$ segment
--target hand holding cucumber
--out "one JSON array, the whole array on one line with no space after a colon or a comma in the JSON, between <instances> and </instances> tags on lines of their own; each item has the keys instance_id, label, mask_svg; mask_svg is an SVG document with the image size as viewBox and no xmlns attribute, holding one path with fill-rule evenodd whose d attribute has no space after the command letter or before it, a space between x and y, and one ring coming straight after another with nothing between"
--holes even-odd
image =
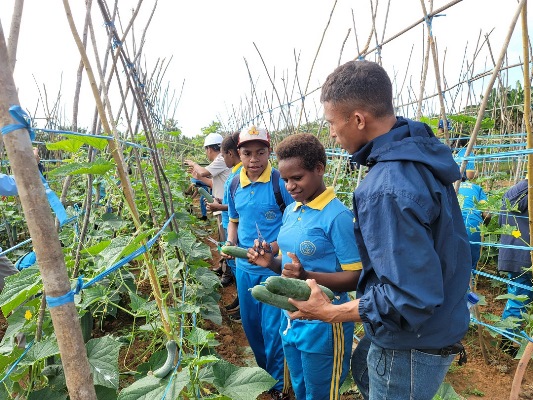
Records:
<instances>
[{"instance_id":1,"label":"hand holding cucumber","mask_svg":"<svg viewBox=\"0 0 533 400\"><path fill-rule=\"evenodd\" d=\"M292 319L319 320L328 322L328 319L334 314L331 309L336 307L332 305L331 301L321 288L319 286L314 279L307 279L306 282L311 290L311 295L307 301L301 301L289 298L289 303L298 308L298 311L293 312L289 312L289 317Z\"/></svg>"}]
</instances>

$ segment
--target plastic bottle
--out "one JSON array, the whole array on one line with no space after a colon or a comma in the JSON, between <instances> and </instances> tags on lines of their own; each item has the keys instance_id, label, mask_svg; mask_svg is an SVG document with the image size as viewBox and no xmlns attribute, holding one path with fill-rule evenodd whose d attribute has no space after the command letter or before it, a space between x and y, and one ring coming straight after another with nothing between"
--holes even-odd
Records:
<instances>
[{"instance_id":1,"label":"plastic bottle","mask_svg":"<svg viewBox=\"0 0 533 400\"><path fill-rule=\"evenodd\" d=\"M474 309L473 306L474 306L479 302L479 298L477 294L473 292L469 292L467 296L467 306L469 310L470 314L471 317L475 317L474 313Z\"/></svg>"}]
</instances>

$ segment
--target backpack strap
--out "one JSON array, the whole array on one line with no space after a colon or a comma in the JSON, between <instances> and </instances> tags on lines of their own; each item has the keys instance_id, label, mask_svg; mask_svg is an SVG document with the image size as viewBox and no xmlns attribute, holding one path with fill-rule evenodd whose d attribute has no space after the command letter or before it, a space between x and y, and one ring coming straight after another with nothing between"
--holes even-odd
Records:
<instances>
[{"instance_id":1,"label":"backpack strap","mask_svg":"<svg viewBox=\"0 0 533 400\"><path fill-rule=\"evenodd\" d=\"M273 190L275 196L276 202L282 214L286 207L286 205L282 196L279 183L280 175L279 171L276 169L272 169L272 174L271 178ZM240 175L236 174L233 178L230 187L230 194L234 202L236 191L240 183Z\"/></svg>"},{"instance_id":2,"label":"backpack strap","mask_svg":"<svg viewBox=\"0 0 533 400\"><path fill-rule=\"evenodd\" d=\"M280 174L278 170L273 168L272 173L272 177L271 175L273 189L276 201L277 204L282 214L283 214L284 211L286 207L286 205L283 199L280 188L279 182L280 178Z\"/></svg>"}]
</instances>

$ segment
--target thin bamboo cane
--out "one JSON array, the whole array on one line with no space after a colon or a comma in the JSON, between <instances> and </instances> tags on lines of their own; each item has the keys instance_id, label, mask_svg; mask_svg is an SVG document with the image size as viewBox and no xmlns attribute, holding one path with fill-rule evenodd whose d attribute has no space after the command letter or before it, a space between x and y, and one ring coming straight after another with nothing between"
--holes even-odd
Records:
<instances>
[{"instance_id":1,"label":"thin bamboo cane","mask_svg":"<svg viewBox=\"0 0 533 400\"><path fill-rule=\"evenodd\" d=\"M18 43L18 39L20 30L22 15L23 10L24 0L16 0L15 2L14 9L11 21L10 31L8 39L8 49L9 65L12 72L13 72L15 67L16 61L16 56Z\"/></svg>"},{"instance_id":2,"label":"thin bamboo cane","mask_svg":"<svg viewBox=\"0 0 533 400\"><path fill-rule=\"evenodd\" d=\"M533 148L533 139L531 125L531 80L529 68L530 55L529 50L528 24L527 21L527 2L524 2L521 17L524 63L524 122L527 134L527 149ZM518 400L520 394L523 377L528 364L533 354L533 343L529 341L516 369L511 388L510 400ZM528 177L528 206L529 228L530 238L533 237L533 185ZM533 156L528 154L527 169L528 173L533 170ZM531 253L531 259L533 263L533 250Z\"/></svg>"}]
</instances>

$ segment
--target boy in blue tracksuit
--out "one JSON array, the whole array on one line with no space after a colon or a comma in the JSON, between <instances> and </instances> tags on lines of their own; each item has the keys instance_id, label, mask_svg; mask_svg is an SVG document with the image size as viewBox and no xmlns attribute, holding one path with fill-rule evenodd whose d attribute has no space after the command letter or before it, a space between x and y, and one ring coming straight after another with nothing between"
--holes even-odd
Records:
<instances>
[{"instance_id":1,"label":"boy in blue tracksuit","mask_svg":"<svg viewBox=\"0 0 533 400\"><path fill-rule=\"evenodd\" d=\"M480 211L476 207L476 202L483 203L487 201L487 197L481 186L464 180L460 185L458 193L460 201L462 200L461 211L467 234L470 242L481 242L481 235L479 227L490 217L489 213ZM472 269L476 269L480 256L481 245L470 243L472 264Z\"/></svg>"},{"instance_id":2,"label":"boy in blue tracksuit","mask_svg":"<svg viewBox=\"0 0 533 400\"><path fill-rule=\"evenodd\" d=\"M466 297L471 271L471 260L469 243L453 183L462 178L449 148L440 142L426 124L395 116L392 99L392 84L385 70L377 64L369 61L352 61L338 67L326 80L322 88L321 100L324 105L324 116L330 127L330 136L353 156L354 161L370 169L354 194L355 235L363 266L357 290L358 299L339 305L331 304L321 293L315 282L308 280L312 292L308 302L289 300L300 310L290 314L292 318L316 318L329 322L362 321L366 335L357 346L352 358L352 374L364 398L372 400L401 399L431 400L438 389L455 355L461 353L464 362L464 349L459 342L468 329L469 319Z\"/></svg>"},{"instance_id":3,"label":"boy in blue tracksuit","mask_svg":"<svg viewBox=\"0 0 533 400\"><path fill-rule=\"evenodd\" d=\"M259 243L249 252L251 260L290 278L301 279L314 278L319 283L335 291L335 305L350 301L347 292L355 290L362 266L355 241L353 226L353 213L337 199L331 187L326 188L323 178L327 159L324 148L316 136L309 134L296 134L287 137L277 146L276 151L280 173L290 194L296 202L284 212L283 223L278 236L278 243L282 257L281 261L263 250L268 243L262 243L263 249L259 248ZM340 387L348 373L354 327L354 322L347 322L331 324L317 320L291 320L287 317L282 319L280 333L294 391L298 400L317 400L340 399Z\"/></svg>"},{"instance_id":4,"label":"boy in blue tracksuit","mask_svg":"<svg viewBox=\"0 0 533 400\"><path fill-rule=\"evenodd\" d=\"M270 151L270 139L267 130L253 126L240 131L238 147L240 157L243 164L239 177L240 181L233 196L230 196L228 203L229 222L228 227L228 244L248 248L253 247L254 241L258 236L258 227L265 240L273 243L274 255L279 251L276 241L282 221L282 212L277 201L272 180L273 174L279 176L272 167L269 161ZM246 259L236 259L236 278L242 324L258 365L278 380L271 392L272 399L283 399L288 388L284 386L284 361L282 345L278 330L281 317L281 309L258 302L251 296L249 289L262 282L274 273L262 267L250 264ZM286 205L291 203L292 199L285 188L281 179L278 177L277 187Z\"/></svg>"}]
</instances>

